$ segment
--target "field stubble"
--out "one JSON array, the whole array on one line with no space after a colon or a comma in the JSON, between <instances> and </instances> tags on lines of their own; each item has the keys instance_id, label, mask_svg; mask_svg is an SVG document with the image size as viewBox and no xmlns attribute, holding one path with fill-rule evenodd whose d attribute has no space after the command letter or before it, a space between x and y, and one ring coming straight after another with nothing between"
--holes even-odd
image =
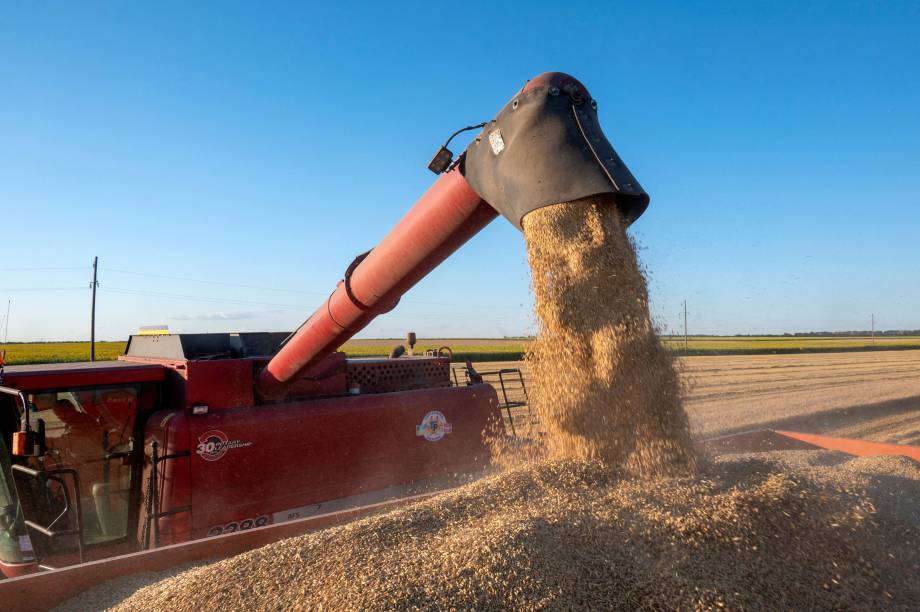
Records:
<instances>
[{"instance_id":1,"label":"field stubble","mask_svg":"<svg viewBox=\"0 0 920 612\"><path fill-rule=\"evenodd\" d=\"M694 438L701 439L761 428L782 429L894 443L920 445L920 350L848 353L788 355L694 356L679 359L679 368L687 390L685 404ZM474 364L482 368L517 367L523 370L526 382L532 383L526 363L520 362Z\"/></svg>"}]
</instances>

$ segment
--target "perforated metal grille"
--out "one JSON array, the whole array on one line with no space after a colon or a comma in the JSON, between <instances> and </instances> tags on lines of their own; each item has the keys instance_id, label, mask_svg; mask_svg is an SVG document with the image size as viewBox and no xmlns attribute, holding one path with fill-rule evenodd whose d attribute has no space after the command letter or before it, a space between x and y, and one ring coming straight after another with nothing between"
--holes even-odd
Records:
<instances>
[{"instance_id":1,"label":"perforated metal grille","mask_svg":"<svg viewBox=\"0 0 920 612\"><path fill-rule=\"evenodd\" d=\"M450 363L448 358L400 358L402 359L347 360L347 380L348 388L362 393L381 393L426 388L450 386Z\"/></svg>"}]
</instances>

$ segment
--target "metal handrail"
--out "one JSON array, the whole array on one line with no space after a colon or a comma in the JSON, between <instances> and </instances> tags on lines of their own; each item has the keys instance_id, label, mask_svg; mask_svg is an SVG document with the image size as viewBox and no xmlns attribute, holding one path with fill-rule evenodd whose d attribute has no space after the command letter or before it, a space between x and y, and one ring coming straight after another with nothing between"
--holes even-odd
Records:
<instances>
[{"instance_id":1,"label":"metal handrail","mask_svg":"<svg viewBox=\"0 0 920 612\"><path fill-rule=\"evenodd\" d=\"M472 370L472 364L468 363L463 368L466 380L465 385L473 384L474 379L480 382L485 382L497 387L496 391L500 394L499 408L505 411L512 434L517 437L517 430L511 408L527 407L532 424L533 414L530 410L529 395L523 373L520 368L504 368L492 370ZM452 370L455 386L461 386L457 370L462 368L454 367ZM523 394L523 400L508 398L511 392ZM483 377L495 377L485 381Z\"/></svg>"},{"instance_id":2,"label":"metal handrail","mask_svg":"<svg viewBox=\"0 0 920 612\"><path fill-rule=\"evenodd\" d=\"M159 487L159 472L158 467L161 462L192 456L189 450L159 456L159 443L156 439L152 441L151 448L151 466L148 484L148 490L145 502L145 520L142 535L144 549L150 549L151 534L153 541L153 548L157 548L159 544L159 519L171 515L191 511L190 505L163 512L160 511Z\"/></svg>"},{"instance_id":3,"label":"metal handrail","mask_svg":"<svg viewBox=\"0 0 920 612\"><path fill-rule=\"evenodd\" d=\"M49 470L34 469L20 464L13 464L12 470L21 472L35 479L52 480L60 484L64 495L64 508L60 514L46 526L42 526L28 519L24 521L27 526L51 538L70 535L77 535L78 543L80 562L84 562L84 552L85 544L82 517L82 503L80 497L80 481L78 471L73 468L57 468ZM76 515L75 522L76 527L72 529L55 530L54 525L70 513L71 505L69 490L66 483L58 475L71 475L74 483Z\"/></svg>"}]
</instances>

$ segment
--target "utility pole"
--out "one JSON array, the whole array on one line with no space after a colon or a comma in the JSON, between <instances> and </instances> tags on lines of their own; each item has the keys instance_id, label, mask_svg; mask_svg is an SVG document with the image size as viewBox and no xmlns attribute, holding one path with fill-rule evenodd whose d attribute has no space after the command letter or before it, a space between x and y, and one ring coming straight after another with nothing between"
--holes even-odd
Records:
<instances>
[{"instance_id":1,"label":"utility pole","mask_svg":"<svg viewBox=\"0 0 920 612\"><path fill-rule=\"evenodd\" d=\"M5 323L4 340L4 344L6 344L8 340L8 332L10 312L11 302L11 297L8 301L8 306L6 314Z\"/></svg>"},{"instance_id":2,"label":"utility pole","mask_svg":"<svg viewBox=\"0 0 920 612\"><path fill-rule=\"evenodd\" d=\"M874 314L873 312L871 315L871 332L872 344L875 345L875 340L874 331L875 327Z\"/></svg>"},{"instance_id":3,"label":"utility pole","mask_svg":"<svg viewBox=\"0 0 920 612\"><path fill-rule=\"evenodd\" d=\"M8 301L8 305L7 309L6 316L0 323L5 327L3 344L6 345L8 337L8 329L9 317L11 302L11 297ZM6 348L2 349L4 350L0 350L0 375L2 375L2 371L5 364L6 358Z\"/></svg>"},{"instance_id":4,"label":"utility pole","mask_svg":"<svg viewBox=\"0 0 920 612\"><path fill-rule=\"evenodd\" d=\"M91 324L90 362L95 361L95 323L96 301L96 290L98 286L97 275L98 256L95 256L93 264L93 279L90 286L92 290Z\"/></svg>"},{"instance_id":5,"label":"utility pole","mask_svg":"<svg viewBox=\"0 0 920 612\"><path fill-rule=\"evenodd\" d=\"M685 299L683 302L683 310L684 332L685 346L685 350L688 350L688 337L687 314L687 302Z\"/></svg>"}]
</instances>

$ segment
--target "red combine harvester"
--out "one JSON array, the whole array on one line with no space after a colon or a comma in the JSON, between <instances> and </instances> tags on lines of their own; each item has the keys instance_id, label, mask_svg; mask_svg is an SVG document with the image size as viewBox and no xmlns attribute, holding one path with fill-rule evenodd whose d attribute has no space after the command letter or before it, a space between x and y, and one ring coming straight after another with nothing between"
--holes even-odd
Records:
<instances>
[{"instance_id":1,"label":"red combine harvester","mask_svg":"<svg viewBox=\"0 0 920 612\"><path fill-rule=\"evenodd\" d=\"M649 200L610 145L597 122L597 103L579 81L559 72L533 78L497 115L456 161L445 143L428 167L441 176L376 248L356 258L329 299L294 333L132 335L125 355L115 362L6 367L0 374L0 569L8 577L299 519L306 516L411 493L415 487L487 468L490 454L483 435L490 423L502 423L496 392L470 369L466 385L451 385L450 355L380 359L348 359L336 349L377 316L394 308L402 295L500 213L517 226L530 209L605 193L629 223L641 215Z\"/></svg>"}]
</instances>

